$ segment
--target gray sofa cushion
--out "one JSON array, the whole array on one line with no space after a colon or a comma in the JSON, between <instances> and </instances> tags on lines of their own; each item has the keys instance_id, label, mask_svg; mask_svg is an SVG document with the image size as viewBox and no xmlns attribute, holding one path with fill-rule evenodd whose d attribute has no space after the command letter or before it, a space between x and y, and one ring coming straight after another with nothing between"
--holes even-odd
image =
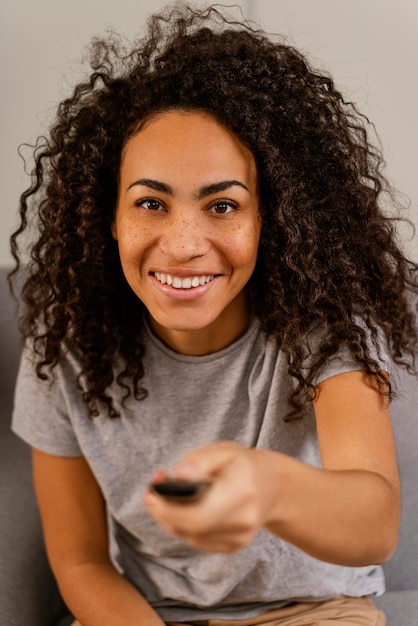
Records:
<instances>
[{"instance_id":1,"label":"gray sofa cushion","mask_svg":"<svg viewBox=\"0 0 418 626\"><path fill-rule=\"evenodd\" d=\"M390 591L375 600L376 605L385 612L387 619L387 626L418 626L418 591Z\"/></svg>"},{"instance_id":2,"label":"gray sofa cushion","mask_svg":"<svg viewBox=\"0 0 418 626\"><path fill-rule=\"evenodd\" d=\"M20 352L20 346L15 318L15 307L8 295L5 270L0 270L0 337L1 345L0 372L0 442L1 446L0 457L0 619L1 626L53 626L65 610L46 558L40 522L32 486L30 463L30 449L10 431L10 418L12 406L13 390Z\"/></svg>"},{"instance_id":3,"label":"gray sofa cushion","mask_svg":"<svg viewBox=\"0 0 418 626\"><path fill-rule=\"evenodd\" d=\"M384 566L387 589L391 591L418 589L418 381L416 376L411 375L402 370L397 381L398 391L398 397L392 402L391 413L395 436L402 490L403 509L398 547L394 557ZM418 611L415 625L418 626Z\"/></svg>"},{"instance_id":4,"label":"gray sofa cushion","mask_svg":"<svg viewBox=\"0 0 418 626\"><path fill-rule=\"evenodd\" d=\"M39 519L31 482L29 451L25 445L12 436L8 437L1 435L0 480L0 598L0 624L10 626L52 626L65 610L47 561L44 547Z\"/></svg>"}]
</instances>

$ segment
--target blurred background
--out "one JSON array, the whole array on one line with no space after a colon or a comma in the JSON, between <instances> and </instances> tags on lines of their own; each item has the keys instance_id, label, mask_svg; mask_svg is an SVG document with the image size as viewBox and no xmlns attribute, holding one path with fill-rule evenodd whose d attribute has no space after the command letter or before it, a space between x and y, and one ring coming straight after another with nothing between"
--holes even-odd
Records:
<instances>
[{"instance_id":1,"label":"blurred background","mask_svg":"<svg viewBox=\"0 0 418 626\"><path fill-rule=\"evenodd\" d=\"M418 139L418 0L282 0L224 0L223 5L239 5L244 15L269 32L280 33L305 53L316 67L329 71L347 98L355 102L375 125L386 156L386 172L394 185L411 200L405 214L418 226L418 171L416 153ZM0 0L0 68L2 88L0 118L1 141L0 145L2 201L0 209L0 265L10 265L9 236L17 224L18 197L30 183L17 149L20 144L35 142L37 137L46 131L53 117L57 103L70 93L73 85L83 76L80 61L91 38L104 33L110 27L129 37L141 32L147 16L167 5L166 0L25 0ZM418 234L412 239L409 229L402 229L399 234L408 255L418 262ZM193 1L194 6L207 6L211 1ZM171 4L184 4L180 1Z\"/></svg>"}]
</instances>

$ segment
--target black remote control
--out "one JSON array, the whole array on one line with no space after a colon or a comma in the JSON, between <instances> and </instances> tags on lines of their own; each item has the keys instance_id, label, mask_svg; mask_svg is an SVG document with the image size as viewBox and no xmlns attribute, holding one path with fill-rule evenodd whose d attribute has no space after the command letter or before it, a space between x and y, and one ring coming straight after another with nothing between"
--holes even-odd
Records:
<instances>
[{"instance_id":1,"label":"black remote control","mask_svg":"<svg viewBox=\"0 0 418 626\"><path fill-rule=\"evenodd\" d=\"M174 478L169 478L159 482L150 484L150 488L159 495L171 500L174 500L182 502L193 502L199 499L210 485L210 483L206 481L193 482Z\"/></svg>"}]
</instances>

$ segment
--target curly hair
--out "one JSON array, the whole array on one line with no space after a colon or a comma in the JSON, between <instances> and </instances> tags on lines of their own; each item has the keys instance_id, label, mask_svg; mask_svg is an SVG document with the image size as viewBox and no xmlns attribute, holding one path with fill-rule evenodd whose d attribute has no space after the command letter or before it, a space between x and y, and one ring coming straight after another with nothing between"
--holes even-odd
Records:
<instances>
[{"instance_id":1,"label":"curly hair","mask_svg":"<svg viewBox=\"0 0 418 626\"><path fill-rule=\"evenodd\" d=\"M413 370L418 339L415 323L415 306L408 301L407 290L418 292L417 265L405 257L396 241L396 218L383 211L381 197L390 197L395 208L398 202L383 174L383 158L369 138L369 121L337 90L331 77L313 69L299 50L242 22L229 19L213 7L200 11L189 8L167 10L150 18L146 35L129 49L115 33L91 42L91 76L75 87L72 96L60 103L55 124L35 148L31 186L22 194L20 208L21 224L10 240L17 270L21 266L18 238L35 223L37 238L32 245L22 295L26 307L20 323L24 336L33 340L38 357L37 376L46 379L59 360L62 347L68 341L79 353L82 367L79 382L90 417L96 415L102 402L112 418L118 415L108 390L116 375L124 396L146 397L142 386L144 349L140 337L143 306L126 283L111 230L116 201L121 154L125 144L138 130L140 123L158 113L172 109L205 110L234 132L253 154L259 174L262 228L257 265L248 287L253 308L267 334L276 337L288 358L289 374L296 380L290 399L293 416L300 416L315 393L313 381L322 367L344 343L383 395L392 392L370 351L368 337L376 341L382 331L394 361ZM317 354L310 356L306 338L308 331L319 324L323 335Z\"/></svg>"}]
</instances>

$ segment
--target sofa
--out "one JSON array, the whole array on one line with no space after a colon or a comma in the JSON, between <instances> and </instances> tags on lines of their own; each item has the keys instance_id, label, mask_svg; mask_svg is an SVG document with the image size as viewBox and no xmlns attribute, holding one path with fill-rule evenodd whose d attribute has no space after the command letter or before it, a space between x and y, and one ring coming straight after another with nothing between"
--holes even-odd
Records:
<instances>
[{"instance_id":1,"label":"sofa","mask_svg":"<svg viewBox=\"0 0 418 626\"><path fill-rule=\"evenodd\" d=\"M31 480L30 451L10 430L10 421L13 399L14 382L19 361L20 345L16 320L16 308L7 286L7 268L0 268L0 396L1 400L0 417L0 626L55 626L65 623L66 608L63 603L48 564L42 537L41 527ZM386 613L389 626L418 626L418 378L402 371L399 375L398 396L393 402L392 411L402 488L403 512L398 548L392 559L384 565L387 585L387 592L375 601Z\"/></svg>"}]
</instances>

